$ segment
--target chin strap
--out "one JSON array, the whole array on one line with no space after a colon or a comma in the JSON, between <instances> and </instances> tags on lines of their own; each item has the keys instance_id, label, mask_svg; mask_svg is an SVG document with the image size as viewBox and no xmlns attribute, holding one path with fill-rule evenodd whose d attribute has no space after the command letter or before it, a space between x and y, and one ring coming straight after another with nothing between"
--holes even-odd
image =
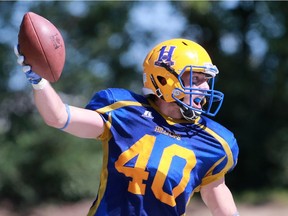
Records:
<instances>
[{"instance_id":1,"label":"chin strap","mask_svg":"<svg viewBox=\"0 0 288 216\"><path fill-rule=\"evenodd\" d=\"M190 108L187 107L180 103L178 103L176 104L180 107L180 111L182 115L185 119L189 121L193 121L197 119L201 114L201 112L199 112L195 111Z\"/></svg>"}]
</instances>

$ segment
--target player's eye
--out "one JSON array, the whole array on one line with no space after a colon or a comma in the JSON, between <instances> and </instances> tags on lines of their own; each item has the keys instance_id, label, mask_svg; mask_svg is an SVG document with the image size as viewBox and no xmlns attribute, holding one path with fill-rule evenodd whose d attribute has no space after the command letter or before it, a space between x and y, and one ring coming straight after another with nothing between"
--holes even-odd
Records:
<instances>
[{"instance_id":1,"label":"player's eye","mask_svg":"<svg viewBox=\"0 0 288 216\"><path fill-rule=\"evenodd\" d=\"M192 83L197 86L198 86L205 82L206 80L207 82L207 76L206 78L205 74L197 72L194 72L192 76Z\"/></svg>"}]
</instances>

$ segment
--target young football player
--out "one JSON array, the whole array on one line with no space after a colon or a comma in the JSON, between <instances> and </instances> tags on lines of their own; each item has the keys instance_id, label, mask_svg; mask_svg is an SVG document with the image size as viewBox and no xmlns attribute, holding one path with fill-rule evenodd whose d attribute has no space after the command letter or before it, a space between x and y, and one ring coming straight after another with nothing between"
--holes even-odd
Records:
<instances>
[{"instance_id":1,"label":"young football player","mask_svg":"<svg viewBox=\"0 0 288 216\"><path fill-rule=\"evenodd\" d=\"M85 108L81 108L65 104L48 81L31 71L31 67L23 64L24 57L19 54L17 46L15 50L19 63L23 65L23 70L32 84L35 102L36 106L47 125L59 129L76 136L84 138L100 139L103 144L103 166L100 176L100 183L97 196L90 209L88 216L148 215L152 216L185 215L186 208L194 192L200 192L204 202L214 216L239 216L232 194L225 183L225 175L236 166L238 155L238 146L233 134L227 129L209 118L216 115L220 108L224 97L223 93L214 89L215 77L219 72L204 48L191 40L178 38L165 41L155 46L147 55L143 64L143 96L125 89L111 88L97 92L92 98Z\"/></svg>"}]
</instances>

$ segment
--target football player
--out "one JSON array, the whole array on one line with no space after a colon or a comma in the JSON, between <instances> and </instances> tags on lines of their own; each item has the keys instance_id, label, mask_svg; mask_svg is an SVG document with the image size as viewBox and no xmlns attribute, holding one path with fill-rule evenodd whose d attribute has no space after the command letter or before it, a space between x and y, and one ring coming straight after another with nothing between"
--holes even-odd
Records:
<instances>
[{"instance_id":1,"label":"football player","mask_svg":"<svg viewBox=\"0 0 288 216\"><path fill-rule=\"evenodd\" d=\"M219 72L204 48L193 41L179 38L165 41L155 46L147 55L143 64L143 96L125 89L111 88L97 92L92 98L85 108L81 108L65 104L47 80L40 77L32 71L30 66L24 65L23 70L32 84L35 102L36 106L47 125L60 129L75 136L86 138L100 139L103 144L103 166L100 176L100 184L97 196L90 209L88 215L92 216L119 215L127 216L132 215L166 216L171 215L185 215L187 205L195 192L200 192L204 202L214 216L239 216L232 194L225 183L225 175L236 166L238 155L238 145L232 132L208 117L216 115L220 108L224 97L223 93L214 89L215 78ZM24 57L20 55L16 46L15 51L18 57L18 63L23 64Z\"/></svg>"}]
</instances>

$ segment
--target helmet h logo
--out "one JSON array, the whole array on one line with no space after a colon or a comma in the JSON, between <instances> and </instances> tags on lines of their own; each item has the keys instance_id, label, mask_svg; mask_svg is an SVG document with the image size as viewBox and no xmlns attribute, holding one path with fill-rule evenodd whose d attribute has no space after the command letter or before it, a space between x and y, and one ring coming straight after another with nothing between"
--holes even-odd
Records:
<instances>
[{"instance_id":1,"label":"helmet h logo","mask_svg":"<svg viewBox=\"0 0 288 216\"><path fill-rule=\"evenodd\" d=\"M161 63L162 63L165 62L163 63L170 65L168 66L172 66L174 65L174 61L171 60L173 59L171 59L175 48L176 48L175 46L171 46L167 48L167 46L163 46L160 51L160 53L158 59L154 64L158 66L162 66Z\"/></svg>"}]
</instances>

